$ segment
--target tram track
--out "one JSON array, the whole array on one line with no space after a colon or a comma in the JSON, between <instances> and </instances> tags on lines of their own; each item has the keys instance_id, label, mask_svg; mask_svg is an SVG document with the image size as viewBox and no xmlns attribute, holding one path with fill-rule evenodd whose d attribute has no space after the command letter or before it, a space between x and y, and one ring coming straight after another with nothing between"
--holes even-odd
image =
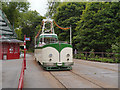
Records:
<instances>
[{"instance_id":1,"label":"tram track","mask_svg":"<svg viewBox=\"0 0 120 90\"><path fill-rule=\"evenodd\" d=\"M60 82L60 80L58 79L52 73L51 71L45 71L42 66L41 66L39 62L37 62L40 65L41 68L40 68L40 71L42 71L45 77L47 78L53 78L51 80L55 81L56 82L57 81L57 84L59 84L60 87L59 88L64 88L65 90L68 90L67 87L62 82ZM52 76L50 77L50 76ZM36 62L36 61L35 61ZM54 79L53 79L54 78Z\"/></svg>"},{"instance_id":2,"label":"tram track","mask_svg":"<svg viewBox=\"0 0 120 90\"><path fill-rule=\"evenodd\" d=\"M118 70L115 70L110 68L104 67L97 65L93 64L95 65L89 63L79 62L76 63L87 65L94 67L100 68L113 71L116 72L118 72ZM76 62L75 59L74 61Z\"/></svg>"},{"instance_id":3,"label":"tram track","mask_svg":"<svg viewBox=\"0 0 120 90\"><path fill-rule=\"evenodd\" d=\"M81 78L90 83L91 83L100 88L103 90L107 90L105 88L109 87L109 86L104 84L103 82L101 85L101 82L97 81L94 80L85 76L78 74L73 71L65 71L70 73L72 73L68 75L73 75L74 78L74 76L80 78ZM60 81L58 77L56 77L50 70L49 72L61 85L67 90L68 90L67 86L66 86ZM54 73L55 73L55 72L54 71Z\"/></svg>"},{"instance_id":4,"label":"tram track","mask_svg":"<svg viewBox=\"0 0 120 90\"><path fill-rule=\"evenodd\" d=\"M90 80L90 77L89 79L82 75L76 73L72 71L70 71L70 72L78 77L80 77L89 82L103 89L104 90L106 90L104 89L106 88L101 85L95 82L95 79L93 83L93 80Z\"/></svg>"},{"instance_id":5,"label":"tram track","mask_svg":"<svg viewBox=\"0 0 120 90\"><path fill-rule=\"evenodd\" d=\"M74 71L74 69L70 71L64 71L66 72L61 71L63 72L60 71L61 76L59 77L58 71L49 71L45 72L47 71L44 72L45 74L50 73L48 75L50 79L50 77L54 78L54 79L57 83L58 84L63 88L66 90L68 90L68 88L73 87L75 86L70 86L70 87L68 86L73 84L71 84L67 85L65 80L63 81L62 82L60 78L63 78L64 76L65 75L61 73L67 73L67 75L69 75L73 78L80 78L81 82L83 82L86 81L88 83L89 83L93 84L99 88L103 89L101 90L107 90L104 88L111 88L109 87L116 88L114 86L110 86L110 85L95 79L91 78L87 75L80 73L76 73L78 72ZM85 79L82 81L81 79L82 78L83 79ZM44 71L43 68L42 70Z\"/></svg>"},{"instance_id":6,"label":"tram track","mask_svg":"<svg viewBox=\"0 0 120 90\"><path fill-rule=\"evenodd\" d=\"M64 71L67 73L68 72L72 73L70 74L69 75L73 74L72 75L74 76L72 77L76 76L76 77L84 79L84 80L97 86L103 90L107 90L104 88L108 88L111 87L111 86L101 82L98 80L88 77L86 76L88 75L79 74L72 70L70 71ZM68 88L63 82L62 83L58 77L56 77L56 75L52 74L57 72L52 71L48 71L51 76L62 86L65 90L68 90ZM44 71L44 70L43 69L43 71ZM113 89L113 86L112 87ZM115 87L114 86L114 88L115 88Z\"/></svg>"},{"instance_id":7,"label":"tram track","mask_svg":"<svg viewBox=\"0 0 120 90\"><path fill-rule=\"evenodd\" d=\"M53 77L63 86L65 90L68 90L66 86L56 77L55 78L55 74L54 76L50 70L49 72L51 76L52 74L52 78Z\"/></svg>"},{"instance_id":8,"label":"tram track","mask_svg":"<svg viewBox=\"0 0 120 90\"><path fill-rule=\"evenodd\" d=\"M82 71L87 70L83 67L79 67L78 68L79 64L83 64L79 62L81 61L74 62L77 63L78 63L75 68L73 65L73 69L70 71L47 71L43 70L43 68L37 63L38 62L34 60L30 60L35 57L31 57L28 61L27 59L27 67L28 65L26 72L26 73L30 73L25 75L29 75L30 76L25 79L26 80L25 83L25 87L46 87L44 86L48 87L57 88L61 88L65 90L67 90L71 88L97 88L102 90L106 90L106 88L116 88L115 84L113 84L113 85L109 83L104 80L97 79L96 75L93 75L93 73L91 78L91 76L88 76L92 74L91 73L89 74L89 71L86 75L86 72L78 71L82 69L84 70ZM29 81L29 78L34 75L36 76L31 78L33 79ZM33 82L38 82L38 83L34 85ZM40 81L45 81L41 83L43 83L42 85L40 82ZM90 67L86 62L85 65L88 65ZM95 78L93 77L95 76ZM105 78L104 76L103 78ZM91 66L91 63L90 64Z\"/></svg>"}]
</instances>

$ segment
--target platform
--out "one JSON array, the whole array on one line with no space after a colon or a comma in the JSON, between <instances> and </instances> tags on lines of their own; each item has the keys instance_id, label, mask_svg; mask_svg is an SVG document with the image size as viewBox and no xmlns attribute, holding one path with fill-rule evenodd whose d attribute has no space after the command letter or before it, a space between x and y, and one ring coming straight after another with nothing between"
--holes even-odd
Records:
<instances>
[{"instance_id":1,"label":"platform","mask_svg":"<svg viewBox=\"0 0 120 90\"><path fill-rule=\"evenodd\" d=\"M2 60L2 88L17 88L18 86L19 79L22 66L22 63L23 59L15 59L13 60Z\"/></svg>"}]
</instances>

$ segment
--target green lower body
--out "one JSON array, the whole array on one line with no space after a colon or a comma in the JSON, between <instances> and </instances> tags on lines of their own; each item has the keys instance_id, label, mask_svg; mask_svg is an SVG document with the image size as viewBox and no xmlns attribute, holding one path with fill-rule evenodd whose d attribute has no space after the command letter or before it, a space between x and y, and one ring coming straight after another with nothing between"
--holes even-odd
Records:
<instances>
[{"instance_id":1,"label":"green lower body","mask_svg":"<svg viewBox=\"0 0 120 90\"><path fill-rule=\"evenodd\" d=\"M72 67L73 63L72 63L68 65L65 65L63 62L61 66L58 66L57 63L54 63L54 65L45 65L45 64L44 62L42 66L43 68L43 69L48 71L55 70L72 70Z\"/></svg>"}]
</instances>

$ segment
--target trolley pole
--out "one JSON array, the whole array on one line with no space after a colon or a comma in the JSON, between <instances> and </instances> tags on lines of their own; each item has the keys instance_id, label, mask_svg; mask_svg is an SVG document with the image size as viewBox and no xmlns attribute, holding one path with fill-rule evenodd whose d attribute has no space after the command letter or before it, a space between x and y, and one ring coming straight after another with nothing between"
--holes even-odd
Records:
<instances>
[{"instance_id":1,"label":"trolley pole","mask_svg":"<svg viewBox=\"0 0 120 90\"><path fill-rule=\"evenodd\" d=\"M26 35L24 35L24 69L26 69Z\"/></svg>"},{"instance_id":2,"label":"trolley pole","mask_svg":"<svg viewBox=\"0 0 120 90\"><path fill-rule=\"evenodd\" d=\"M71 25L70 26L70 43L72 46L72 36Z\"/></svg>"}]
</instances>

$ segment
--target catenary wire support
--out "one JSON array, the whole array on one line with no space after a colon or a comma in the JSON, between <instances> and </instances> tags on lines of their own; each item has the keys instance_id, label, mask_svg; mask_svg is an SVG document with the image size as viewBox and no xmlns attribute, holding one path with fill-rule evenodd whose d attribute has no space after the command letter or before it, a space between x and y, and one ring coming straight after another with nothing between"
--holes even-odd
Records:
<instances>
[{"instance_id":1,"label":"catenary wire support","mask_svg":"<svg viewBox=\"0 0 120 90\"><path fill-rule=\"evenodd\" d=\"M70 43L72 46L72 29L70 24Z\"/></svg>"}]
</instances>

